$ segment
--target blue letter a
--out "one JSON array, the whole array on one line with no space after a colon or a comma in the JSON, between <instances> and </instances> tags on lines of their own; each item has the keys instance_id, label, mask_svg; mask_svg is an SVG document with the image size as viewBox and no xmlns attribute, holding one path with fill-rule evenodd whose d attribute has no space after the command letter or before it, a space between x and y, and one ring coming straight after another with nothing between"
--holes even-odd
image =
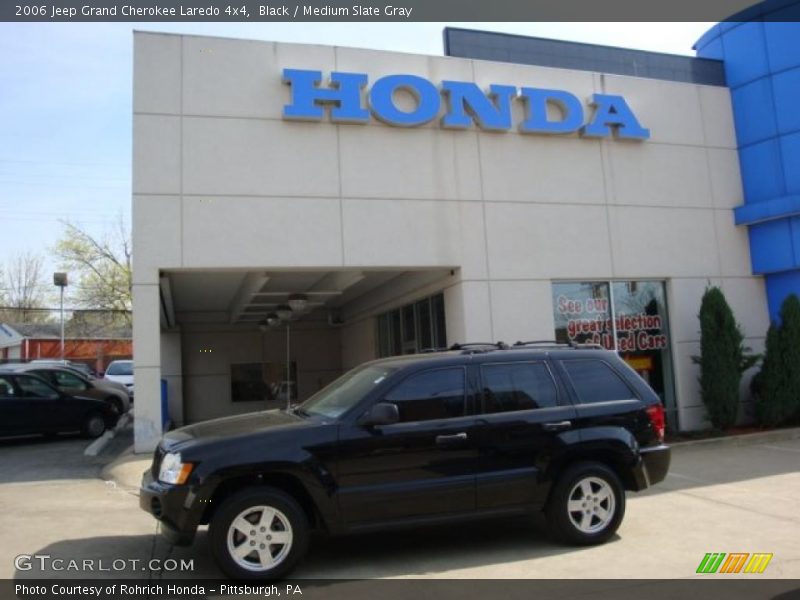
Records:
<instances>
[{"instance_id":1,"label":"blue letter a","mask_svg":"<svg viewBox=\"0 0 800 600\"><path fill-rule=\"evenodd\" d=\"M587 137L605 137L611 135L611 128L614 128L617 138L624 139L637 139L644 140L650 138L650 131L641 126L623 97L616 95L594 94L592 98L592 104L597 108L593 120L583 128L582 134Z\"/></svg>"}]
</instances>

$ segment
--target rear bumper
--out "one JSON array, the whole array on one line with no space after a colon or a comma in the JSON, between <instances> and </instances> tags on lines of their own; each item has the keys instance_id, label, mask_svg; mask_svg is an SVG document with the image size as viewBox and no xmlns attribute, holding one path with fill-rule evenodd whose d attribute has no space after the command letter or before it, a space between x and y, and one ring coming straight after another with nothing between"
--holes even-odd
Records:
<instances>
[{"instance_id":1,"label":"rear bumper","mask_svg":"<svg viewBox=\"0 0 800 600\"><path fill-rule=\"evenodd\" d=\"M140 508L152 515L160 522L162 535L171 543L175 545L188 545L193 542L200 518L198 509L195 505L195 496L190 487L169 485L154 481L150 469L143 474L140 492Z\"/></svg>"},{"instance_id":2,"label":"rear bumper","mask_svg":"<svg viewBox=\"0 0 800 600\"><path fill-rule=\"evenodd\" d=\"M638 462L634 469L634 477L636 485L636 491L640 491L664 480L668 472L671 460L671 451L670 447L662 444L658 446L644 448L640 448L640 457Z\"/></svg>"}]
</instances>

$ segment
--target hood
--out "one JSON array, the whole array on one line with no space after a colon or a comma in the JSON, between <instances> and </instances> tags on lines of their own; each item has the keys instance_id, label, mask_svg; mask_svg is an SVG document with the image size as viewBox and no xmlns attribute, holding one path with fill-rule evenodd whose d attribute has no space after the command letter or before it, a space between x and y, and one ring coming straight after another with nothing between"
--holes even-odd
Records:
<instances>
[{"instance_id":1,"label":"hood","mask_svg":"<svg viewBox=\"0 0 800 600\"><path fill-rule=\"evenodd\" d=\"M200 423L179 428L164 435L164 441L166 446L191 440L209 440L236 437L267 430L283 431L310 425L309 420L283 410L274 410L249 413L206 421Z\"/></svg>"}]
</instances>

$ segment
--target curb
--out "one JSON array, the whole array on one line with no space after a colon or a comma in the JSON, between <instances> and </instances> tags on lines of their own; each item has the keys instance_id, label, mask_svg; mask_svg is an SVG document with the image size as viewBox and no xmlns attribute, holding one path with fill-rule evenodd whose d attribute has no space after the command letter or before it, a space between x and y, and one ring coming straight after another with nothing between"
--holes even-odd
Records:
<instances>
[{"instance_id":1,"label":"curb","mask_svg":"<svg viewBox=\"0 0 800 600\"><path fill-rule=\"evenodd\" d=\"M125 413L119 418L115 427L111 430L105 431L102 435L87 446L84 451L84 455L87 456L96 457L107 445L115 436L119 432L131 422L130 413Z\"/></svg>"},{"instance_id":2,"label":"curb","mask_svg":"<svg viewBox=\"0 0 800 600\"><path fill-rule=\"evenodd\" d=\"M800 439L800 427L795 427L759 432L702 439L667 443L670 447L675 448L687 447L699 445L743 445L762 442Z\"/></svg>"}]
</instances>

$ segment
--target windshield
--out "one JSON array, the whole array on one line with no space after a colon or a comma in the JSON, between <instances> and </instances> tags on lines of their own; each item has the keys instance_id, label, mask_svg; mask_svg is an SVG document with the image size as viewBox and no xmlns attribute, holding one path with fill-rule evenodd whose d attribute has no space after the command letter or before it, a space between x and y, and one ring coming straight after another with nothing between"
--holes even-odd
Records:
<instances>
[{"instance_id":1,"label":"windshield","mask_svg":"<svg viewBox=\"0 0 800 600\"><path fill-rule=\"evenodd\" d=\"M302 411L311 415L319 415L331 418L336 418L351 408L376 386L385 380L395 369L382 366L367 366L348 372L312 396L299 407Z\"/></svg>"},{"instance_id":2,"label":"windshield","mask_svg":"<svg viewBox=\"0 0 800 600\"><path fill-rule=\"evenodd\" d=\"M106 372L107 375L133 375L132 362L127 361L125 362L115 362L111 364Z\"/></svg>"}]
</instances>

